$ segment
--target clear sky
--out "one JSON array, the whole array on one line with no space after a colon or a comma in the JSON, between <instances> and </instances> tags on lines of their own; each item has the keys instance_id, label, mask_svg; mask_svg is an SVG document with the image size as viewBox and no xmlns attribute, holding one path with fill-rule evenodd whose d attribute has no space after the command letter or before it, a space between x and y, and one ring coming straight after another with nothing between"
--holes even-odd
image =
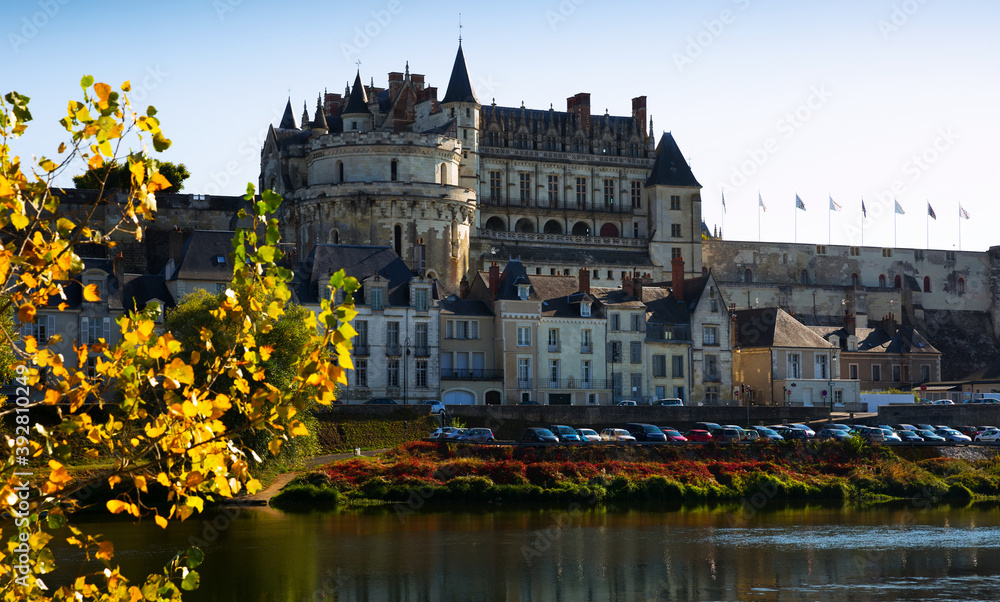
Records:
<instances>
[{"instance_id":1,"label":"clear sky","mask_svg":"<svg viewBox=\"0 0 1000 602\"><path fill-rule=\"evenodd\" d=\"M765 240L860 245L862 197L868 210L863 239L869 245L958 249L960 203L972 218L961 222L961 248L974 251L1000 244L996 146L1000 136L1000 3L983 0L738 0L627 2L557 0L462 3L461 8L409 0L350 2L231 0L176 0L171 2L58 0L6 0L0 48L5 64L0 87L32 96L35 128L13 148L24 157L54 153L67 100L79 95L78 81L84 73L114 85L130 79L139 103L155 105L173 147L161 158L186 164L191 172L185 192L240 195L259 176L259 151L269 123L276 125L290 93L297 120L304 100L312 111L321 90L342 91L361 60L362 80L386 86L387 73L409 67L444 94L457 47L459 9L462 13L463 45L475 89L482 103L566 110L566 98L578 92L591 92L592 111L629 116L632 96L646 95L656 132L671 131L703 186L703 216L709 227L723 226L726 239L758 240L758 191L768 211L760 214L760 237ZM927 226L928 201L938 217ZM829 195L844 210L830 213ZM807 210L794 210L797 193ZM894 214L894 197L906 213Z\"/></svg>"}]
</instances>

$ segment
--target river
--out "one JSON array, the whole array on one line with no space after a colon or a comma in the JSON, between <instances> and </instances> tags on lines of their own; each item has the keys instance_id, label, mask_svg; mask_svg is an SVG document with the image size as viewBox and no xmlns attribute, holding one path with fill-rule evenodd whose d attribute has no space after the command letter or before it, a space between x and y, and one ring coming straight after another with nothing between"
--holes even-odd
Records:
<instances>
[{"instance_id":1,"label":"river","mask_svg":"<svg viewBox=\"0 0 1000 602\"><path fill-rule=\"evenodd\" d=\"M215 510L163 532L150 521L142 524L94 519L82 525L86 531L103 533L116 543L116 558L128 575L155 570L192 541L201 544L206 554L200 589L185 600L260 602L314 600L371 601L503 600L554 601L622 600L1000 600L1000 507L991 504L962 508L903 505L869 507L779 507L766 503L761 511L745 508L620 511L591 507L584 500L578 505L543 510L499 509L484 511L445 510L402 512L390 510L289 514L266 508ZM64 551L59 554L66 566L79 563Z\"/></svg>"}]
</instances>

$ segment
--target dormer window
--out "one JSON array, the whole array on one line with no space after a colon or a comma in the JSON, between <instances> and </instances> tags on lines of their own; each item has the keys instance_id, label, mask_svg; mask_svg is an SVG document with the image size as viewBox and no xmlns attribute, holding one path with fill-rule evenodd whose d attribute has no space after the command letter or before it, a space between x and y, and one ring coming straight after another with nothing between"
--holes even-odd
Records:
<instances>
[{"instance_id":1,"label":"dormer window","mask_svg":"<svg viewBox=\"0 0 1000 602\"><path fill-rule=\"evenodd\" d=\"M104 281L102 278L94 277L85 278L83 283L85 287L92 285L95 287L95 291L100 301L106 301L104 288Z\"/></svg>"},{"instance_id":2,"label":"dormer window","mask_svg":"<svg viewBox=\"0 0 1000 602\"><path fill-rule=\"evenodd\" d=\"M518 284L518 298L521 300L528 300L530 286L527 284Z\"/></svg>"},{"instance_id":3,"label":"dormer window","mask_svg":"<svg viewBox=\"0 0 1000 602\"><path fill-rule=\"evenodd\" d=\"M369 297L369 304L372 310L380 310L384 309L384 289L380 286L374 286L370 288Z\"/></svg>"},{"instance_id":4,"label":"dormer window","mask_svg":"<svg viewBox=\"0 0 1000 602\"><path fill-rule=\"evenodd\" d=\"M219 254L212 257L212 264L214 265L221 266L226 264L226 259L225 255Z\"/></svg>"},{"instance_id":5,"label":"dormer window","mask_svg":"<svg viewBox=\"0 0 1000 602\"><path fill-rule=\"evenodd\" d=\"M591 302L582 302L580 305L580 315L583 317L591 317Z\"/></svg>"},{"instance_id":6,"label":"dormer window","mask_svg":"<svg viewBox=\"0 0 1000 602\"><path fill-rule=\"evenodd\" d=\"M428 308L428 290L424 288L416 288L413 292L413 307L419 311L426 311Z\"/></svg>"}]
</instances>

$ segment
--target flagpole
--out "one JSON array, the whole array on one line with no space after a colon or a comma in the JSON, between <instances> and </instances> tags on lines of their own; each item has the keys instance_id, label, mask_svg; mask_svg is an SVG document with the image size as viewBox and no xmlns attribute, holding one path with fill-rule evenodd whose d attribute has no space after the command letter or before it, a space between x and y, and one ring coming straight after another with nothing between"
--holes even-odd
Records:
<instances>
[{"instance_id":1,"label":"flagpole","mask_svg":"<svg viewBox=\"0 0 1000 602\"><path fill-rule=\"evenodd\" d=\"M795 219L794 220L794 227L793 242L797 244L797 217L798 207L796 203L796 206L794 210Z\"/></svg>"},{"instance_id":2,"label":"flagpole","mask_svg":"<svg viewBox=\"0 0 1000 602\"><path fill-rule=\"evenodd\" d=\"M929 218L930 220L929 213L929 208L926 215L925 214L926 234L926 248L929 249ZM930 207L929 204L928 202L928 207Z\"/></svg>"},{"instance_id":3,"label":"flagpole","mask_svg":"<svg viewBox=\"0 0 1000 602\"><path fill-rule=\"evenodd\" d=\"M761 240L761 204L762 202L759 190L758 192L758 201L759 199L758 206L758 242L762 241Z\"/></svg>"},{"instance_id":4,"label":"flagpole","mask_svg":"<svg viewBox=\"0 0 1000 602\"><path fill-rule=\"evenodd\" d=\"M896 215L897 217L898 213L895 209L895 205L894 208L894 212L893 210L894 220L894 243L893 247L898 249L897 242L897 230L896 223L897 225L897 220Z\"/></svg>"},{"instance_id":5,"label":"flagpole","mask_svg":"<svg viewBox=\"0 0 1000 602\"><path fill-rule=\"evenodd\" d=\"M862 202L863 214L861 222L861 247L864 247L864 222L866 218L864 207L863 196L862 198Z\"/></svg>"},{"instance_id":6,"label":"flagpole","mask_svg":"<svg viewBox=\"0 0 1000 602\"><path fill-rule=\"evenodd\" d=\"M828 244L832 245L832 207L828 207Z\"/></svg>"},{"instance_id":7,"label":"flagpole","mask_svg":"<svg viewBox=\"0 0 1000 602\"><path fill-rule=\"evenodd\" d=\"M963 250L962 249L961 238L961 225L963 217L961 213L962 209L960 203L959 205L960 209L958 225L958 241L959 251Z\"/></svg>"}]
</instances>

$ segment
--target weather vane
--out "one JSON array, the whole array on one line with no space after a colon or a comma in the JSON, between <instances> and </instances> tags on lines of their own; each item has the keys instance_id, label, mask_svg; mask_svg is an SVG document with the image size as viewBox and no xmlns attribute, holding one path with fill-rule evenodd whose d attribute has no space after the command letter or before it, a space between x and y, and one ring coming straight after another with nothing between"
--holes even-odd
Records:
<instances>
[{"instance_id":1,"label":"weather vane","mask_svg":"<svg viewBox=\"0 0 1000 602\"><path fill-rule=\"evenodd\" d=\"M459 31L460 29L459 41L461 44L462 38L462 30L461 13L459 13Z\"/></svg>"},{"instance_id":2,"label":"weather vane","mask_svg":"<svg viewBox=\"0 0 1000 602\"><path fill-rule=\"evenodd\" d=\"M360 68L361 62L360 58L357 62L356 60L356 64L358 68L359 70Z\"/></svg>"}]
</instances>

